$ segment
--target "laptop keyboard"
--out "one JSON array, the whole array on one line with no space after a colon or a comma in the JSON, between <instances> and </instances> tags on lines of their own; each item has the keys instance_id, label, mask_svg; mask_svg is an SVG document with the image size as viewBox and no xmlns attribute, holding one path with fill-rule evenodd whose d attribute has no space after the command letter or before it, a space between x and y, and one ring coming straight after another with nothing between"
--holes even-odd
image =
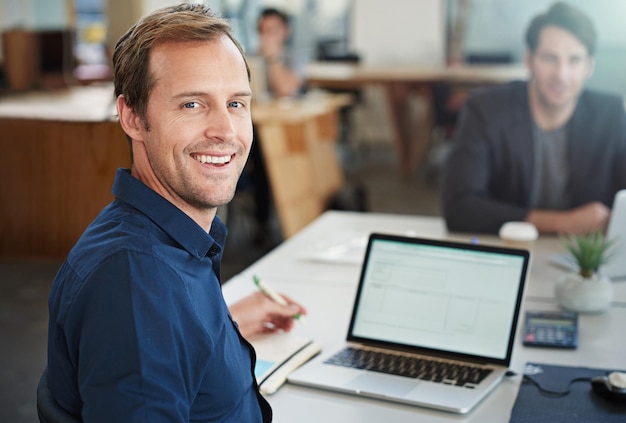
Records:
<instances>
[{"instance_id":1,"label":"laptop keyboard","mask_svg":"<svg viewBox=\"0 0 626 423\"><path fill-rule=\"evenodd\" d=\"M324 362L324 363L379 372L429 381L469 388L475 388L492 370L481 367L434 360L384 352L347 347Z\"/></svg>"}]
</instances>

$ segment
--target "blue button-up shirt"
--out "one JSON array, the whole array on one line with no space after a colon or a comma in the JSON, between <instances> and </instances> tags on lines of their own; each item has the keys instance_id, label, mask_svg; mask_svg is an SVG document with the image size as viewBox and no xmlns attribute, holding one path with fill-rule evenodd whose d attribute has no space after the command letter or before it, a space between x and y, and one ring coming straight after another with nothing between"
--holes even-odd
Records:
<instances>
[{"instance_id":1,"label":"blue button-up shirt","mask_svg":"<svg viewBox=\"0 0 626 423\"><path fill-rule=\"evenodd\" d=\"M183 212L124 170L119 169L112 189L116 198L90 225L72 250L56 276L49 298L48 368L51 391L61 407L89 422L251 422L271 420L271 409L259 393L253 374L255 357L252 348L240 335L224 301L218 274L227 230L217 216L208 234Z\"/></svg>"}]
</instances>

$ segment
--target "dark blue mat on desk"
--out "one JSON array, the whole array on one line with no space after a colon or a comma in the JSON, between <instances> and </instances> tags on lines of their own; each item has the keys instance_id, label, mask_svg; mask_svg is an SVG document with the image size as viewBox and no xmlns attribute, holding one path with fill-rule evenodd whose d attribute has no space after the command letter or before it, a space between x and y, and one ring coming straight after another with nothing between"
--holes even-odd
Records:
<instances>
[{"instance_id":1,"label":"dark blue mat on desk","mask_svg":"<svg viewBox=\"0 0 626 423\"><path fill-rule=\"evenodd\" d=\"M565 391L569 388L571 393L562 397L551 397L543 395L536 386L526 380L522 381L511 415L510 423L568 423L572 422L599 423L626 422L626 404L611 402L591 391L591 383L587 381L573 383L570 387L570 381L579 378L590 378L604 375L616 369L601 369L582 367L573 367L549 365L534 363L527 363L527 369L531 366L542 371L530 375L542 388L553 391Z\"/></svg>"}]
</instances>

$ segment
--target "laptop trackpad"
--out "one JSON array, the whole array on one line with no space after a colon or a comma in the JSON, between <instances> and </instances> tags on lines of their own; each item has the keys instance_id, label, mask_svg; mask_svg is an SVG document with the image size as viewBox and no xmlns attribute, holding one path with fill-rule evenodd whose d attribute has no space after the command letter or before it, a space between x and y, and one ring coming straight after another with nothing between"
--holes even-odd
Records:
<instances>
[{"instance_id":1,"label":"laptop trackpad","mask_svg":"<svg viewBox=\"0 0 626 423\"><path fill-rule=\"evenodd\" d=\"M419 382L415 379L392 376L374 372L368 372L356 377L346 384L346 388L357 391L362 391L383 396L401 397L406 395L417 386Z\"/></svg>"}]
</instances>

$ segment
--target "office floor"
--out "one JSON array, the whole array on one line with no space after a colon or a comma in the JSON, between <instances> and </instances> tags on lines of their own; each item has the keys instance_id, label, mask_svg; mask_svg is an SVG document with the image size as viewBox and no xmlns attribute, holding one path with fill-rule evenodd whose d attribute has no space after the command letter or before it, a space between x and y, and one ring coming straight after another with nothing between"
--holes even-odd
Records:
<instances>
[{"instance_id":1,"label":"office floor","mask_svg":"<svg viewBox=\"0 0 626 423\"><path fill-rule=\"evenodd\" d=\"M35 403L37 382L46 362L47 310L47 297L51 282L60 264L57 260L13 261L0 261L0 361L3 365L0 371L0 422L23 423L37 422ZM397 170L394 154L389 145L382 145L357 153L351 150L343 151L349 181L362 183L367 189L370 210L374 212L429 215L439 215L439 197L435 181L421 173L410 178L401 177ZM248 199L241 197L235 198L235 209L226 215L229 222L230 234L223 263L222 277L227 280L265 253L272 245L255 245L253 241L255 225L246 213L250 205ZM280 235L274 233L275 239L280 239Z\"/></svg>"}]
</instances>

